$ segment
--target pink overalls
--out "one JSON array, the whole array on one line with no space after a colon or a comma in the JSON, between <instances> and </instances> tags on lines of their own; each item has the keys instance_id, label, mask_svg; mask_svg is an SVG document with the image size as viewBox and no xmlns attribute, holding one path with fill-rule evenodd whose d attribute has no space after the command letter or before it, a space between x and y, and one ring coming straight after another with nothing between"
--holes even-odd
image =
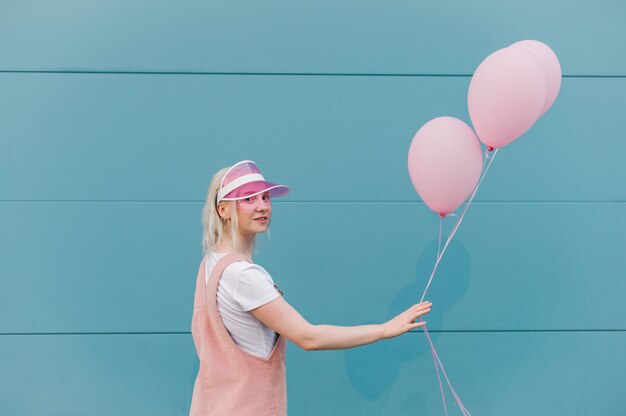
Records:
<instances>
[{"instance_id":1,"label":"pink overalls","mask_svg":"<svg viewBox=\"0 0 626 416\"><path fill-rule=\"evenodd\" d=\"M218 261L211 274L207 285L205 287L205 265L206 257L202 260L197 277L192 324L192 335L200 363L199 371L195 382L189 416L286 416L287 407L285 358L285 340L280 334L268 359L260 358L242 350L235 344L223 323L218 311L216 296L219 281L225 268L233 262L246 260L242 257L228 253Z\"/></svg>"}]
</instances>

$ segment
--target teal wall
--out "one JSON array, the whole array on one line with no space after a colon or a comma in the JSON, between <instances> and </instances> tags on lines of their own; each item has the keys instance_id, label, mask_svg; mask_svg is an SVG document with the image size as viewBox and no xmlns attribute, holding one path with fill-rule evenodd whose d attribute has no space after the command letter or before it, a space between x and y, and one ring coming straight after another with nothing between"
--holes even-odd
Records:
<instances>
[{"instance_id":1,"label":"teal wall","mask_svg":"<svg viewBox=\"0 0 626 416\"><path fill-rule=\"evenodd\" d=\"M626 113L626 4L623 0L581 1L306 1L90 1L17 0L0 2L0 415L186 415L198 364L189 330L196 274L201 257L201 209L210 178L217 169L245 158L257 161L266 177L292 186L291 195L276 202L270 243L263 235L255 259L270 271L289 302L313 323L348 325L383 322L419 299L435 257L438 220L413 191L406 168L406 155L413 135L423 122L447 114L467 120L466 95L471 73L488 53L522 39L540 39L552 47L560 58L564 75L561 93L551 110L521 139L501 150L441 265L428 296L435 308L426 319L447 371L468 409L475 415L626 415L626 182L624 124ZM345 351L306 352L288 344L289 415L443 415L437 380L424 335L419 331L384 342ZM450 399L450 414L461 414Z\"/></svg>"}]
</instances>

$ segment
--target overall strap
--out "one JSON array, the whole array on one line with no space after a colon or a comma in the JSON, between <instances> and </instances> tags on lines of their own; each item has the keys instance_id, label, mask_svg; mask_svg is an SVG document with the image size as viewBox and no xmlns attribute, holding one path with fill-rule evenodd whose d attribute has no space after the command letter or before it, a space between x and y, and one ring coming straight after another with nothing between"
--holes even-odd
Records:
<instances>
[{"instance_id":1,"label":"overall strap","mask_svg":"<svg viewBox=\"0 0 626 416\"><path fill-rule=\"evenodd\" d=\"M217 307L217 289L224 270L233 263L239 261L248 261L243 255L235 254L226 254L215 265L209 277L206 287L206 297L209 320L215 331L217 331L221 338L229 343L233 343L231 337L223 323Z\"/></svg>"},{"instance_id":2,"label":"overall strap","mask_svg":"<svg viewBox=\"0 0 626 416\"><path fill-rule=\"evenodd\" d=\"M226 254L216 263L209 277L206 287L207 293L212 290L216 292L219 282L224 271L229 265L235 262L240 261L248 261L243 255L235 254Z\"/></svg>"}]
</instances>

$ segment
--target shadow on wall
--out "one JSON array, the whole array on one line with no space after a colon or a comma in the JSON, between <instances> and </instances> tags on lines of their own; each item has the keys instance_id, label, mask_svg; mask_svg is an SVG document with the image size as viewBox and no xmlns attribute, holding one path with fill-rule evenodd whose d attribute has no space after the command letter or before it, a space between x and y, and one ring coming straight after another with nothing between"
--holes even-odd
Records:
<instances>
[{"instance_id":1,"label":"shadow on wall","mask_svg":"<svg viewBox=\"0 0 626 416\"><path fill-rule=\"evenodd\" d=\"M415 333L405 334L399 337L356 348L345 350L345 364L348 377L356 391L365 399L378 400L387 392L394 383L403 363L431 353L422 329L418 329ZM468 287L470 278L470 261L468 253L464 245L454 240L449 245L441 262L425 299L433 302L433 310L424 317L430 330L438 330L442 328L446 313L450 309L461 299ZM388 307L388 320L419 301L432 271L437 256L437 241L433 240L422 252L417 264L414 283L400 289ZM436 377L433 363L429 357L430 368L424 369L425 373ZM436 348L439 333L434 331L430 336Z\"/></svg>"}]
</instances>

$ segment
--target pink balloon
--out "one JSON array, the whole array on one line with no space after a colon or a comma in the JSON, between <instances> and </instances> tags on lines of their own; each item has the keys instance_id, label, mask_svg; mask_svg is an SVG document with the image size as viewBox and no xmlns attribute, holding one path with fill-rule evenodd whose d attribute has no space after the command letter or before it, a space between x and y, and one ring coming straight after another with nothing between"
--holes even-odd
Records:
<instances>
[{"instance_id":1,"label":"pink balloon","mask_svg":"<svg viewBox=\"0 0 626 416\"><path fill-rule=\"evenodd\" d=\"M448 214L456 210L471 193L477 184L482 170L482 151L479 141L471 128L465 122L453 117L438 117L424 124L415 135L410 146L408 154L408 169L411 180L417 192L429 208L439 214Z\"/></svg>"},{"instance_id":2,"label":"pink balloon","mask_svg":"<svg viewBox=\"0 0 626 416\"><path fill-rule=\"evenodd\" d=\"M502 147L512 142L526 132L540 116L546 100L547 89L544 71L538 59L530 52L524 49L517 48L504 48L496 51L483 60L476 70L470 82L468 94L468 108L470 117L479 139L488 146L495 148Z\"/></svg>"},{"instance_id":3,"label":"pink balloon","mask_svg":"<svg viewBox=\"0 0 626 416\"><path fill-rule=\"evenodd\" d=\"M541 115L545 114L554 102L560 90L562 75L561 66L557 56L550 47L543 43L535 40L525 40L514 43L510 46L524 49L532 53L540 62L545 73L547 88L547 95Z\"/></svg>"}]
</instances>

